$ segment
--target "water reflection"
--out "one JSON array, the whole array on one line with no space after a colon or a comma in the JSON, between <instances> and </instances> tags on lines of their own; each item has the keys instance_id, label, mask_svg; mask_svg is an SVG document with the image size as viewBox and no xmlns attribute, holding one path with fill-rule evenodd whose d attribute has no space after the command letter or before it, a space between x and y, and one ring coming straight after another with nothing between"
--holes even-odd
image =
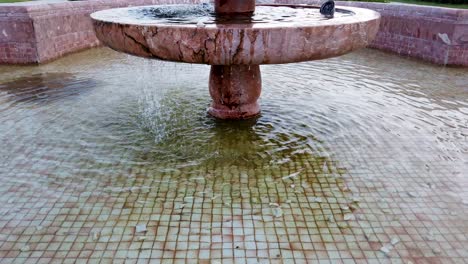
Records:
<instances>
[{"instance_id":1,"label":"water reflection","mask_svg":"<svg viewBox=\"0 0 468 264\"><path fill-rule=\"evenodd\" d=\"M38 73L30 76L18 78L5 83L0 83L0 93L5 95L1 96L1 102L9 101L10 103L17 104L33 105L40 104L48 104L57 101L67 99L74 96L87 93L98 85L99 82L93 79L87 78L78 78L70 73L62 73L46 72L44 73Z\"/></svg>"}]
</instances>

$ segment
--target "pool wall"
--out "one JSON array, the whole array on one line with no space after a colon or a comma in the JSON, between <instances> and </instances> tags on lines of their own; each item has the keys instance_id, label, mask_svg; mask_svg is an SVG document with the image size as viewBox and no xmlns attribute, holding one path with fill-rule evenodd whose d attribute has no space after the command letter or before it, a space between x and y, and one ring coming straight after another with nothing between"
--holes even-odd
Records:
<instances>
[{"instance_id":1,"label":"pool wall","mask_svg":"<svg viewBox=\"0 0 468 264\"><path fill-rule=\"evenodd\" d=\"M31 2L0 5L0 64L23 64L42 63L50 61L70 53L97 46L99 42L94 33L89 14L95 11L110 8L129 6L174 3L197 3L202 1L196 0L92 0L74 2L52 3ZM375 40L371 43L370 47L424 60L437 64L468 67L468 10L398 4L392 4L357 2L338 2L338 5L360 7L372 9L381 13L382 17L380 28ZM295 3L318 4L317 0L260 0L259 3Z\"/></svg>"},{"instance_id":2,"label":"pool wall","mask_svg":"<svg viewBox=\"0 0 468 264\"><path fill-rule=\"evenodd\" d=\"M459 9L391 3L377 3L342 1L338 1L336 5L343 6L349 6L366 8L374 10L380 13L382 17L379 30L375 39L369 47L381 50L392 52L404 56L415 57L430 62L443 65L463 66L468 67L468 9ZM295 3L320 4L320 1L314 0L270 0L264 2L287 3Z\"/></svg>"}]
</instances>

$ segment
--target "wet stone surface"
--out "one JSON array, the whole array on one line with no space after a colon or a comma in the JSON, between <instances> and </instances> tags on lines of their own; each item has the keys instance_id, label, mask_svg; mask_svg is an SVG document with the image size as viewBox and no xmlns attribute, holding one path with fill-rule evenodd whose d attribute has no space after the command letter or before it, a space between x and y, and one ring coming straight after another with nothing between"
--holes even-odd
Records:
<instances>
[{"instance_id":1,"label":"wet stone surface","mask_svg":"<svg viewBox=\"0 0 468 264\"><path fill-rule=\"evenodd\" d=\"M0 67L0 258L2 263L48 263L52 262L129 263L404 263L464 263L467 258L468 198L467 166L468 103L466 70L437 67L370 50L365 50L330 60L287 65L262 66L263 77L262 114L258 119L240 122L219 122L206 115L209 99L207 86L209 67L151 61L123 55L107 49L96 49L80 53L40 67Z\"/></svg>"}]
</instances>

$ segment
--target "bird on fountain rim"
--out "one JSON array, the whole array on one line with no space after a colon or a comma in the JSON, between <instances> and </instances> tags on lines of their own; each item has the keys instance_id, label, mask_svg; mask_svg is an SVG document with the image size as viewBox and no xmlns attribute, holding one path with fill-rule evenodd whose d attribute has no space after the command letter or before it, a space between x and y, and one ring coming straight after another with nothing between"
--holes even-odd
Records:
<instances>
[{"instance_id":1,"label":"bird on fountain rim","mask_svg":"<svg viewBox=\"0 0 468 264\"><path fill-rule=\"evenodd\" d=\"M335 4L333 0L328 0L322 4L320 8L320 13L327 18L332 18L334 17L335 9Z\"/></svg>"}]
</instances>

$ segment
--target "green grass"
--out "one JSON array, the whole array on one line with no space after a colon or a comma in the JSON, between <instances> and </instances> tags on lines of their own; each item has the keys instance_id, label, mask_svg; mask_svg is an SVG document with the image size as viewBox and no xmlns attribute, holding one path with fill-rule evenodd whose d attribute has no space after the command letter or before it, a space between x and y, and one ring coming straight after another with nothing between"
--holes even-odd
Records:
<instances>
[{"instance_id":1,"label":"green grass","mask_svg":"<svg viewBox=\"0 0 468 264\"><path fill-rule=\"evenodd\" d=\"M468 4L447 4L432 2L428 2L417 0L392 0L392 2L396 2L403 3L420 5L433 6L445 7L450 8L455 8L468 9Z\"/></svg>"},{"instance_id":2,"label":"green grass","mask_svg":"<svg viewBox=\"0 0 468 264\"><path fill-rule=\"evenodd\" d=\"M28 1L30 0L0 0L0 4L3 3L8 3L19 2L23 2Z\"/></svg>"}]
</instances>

